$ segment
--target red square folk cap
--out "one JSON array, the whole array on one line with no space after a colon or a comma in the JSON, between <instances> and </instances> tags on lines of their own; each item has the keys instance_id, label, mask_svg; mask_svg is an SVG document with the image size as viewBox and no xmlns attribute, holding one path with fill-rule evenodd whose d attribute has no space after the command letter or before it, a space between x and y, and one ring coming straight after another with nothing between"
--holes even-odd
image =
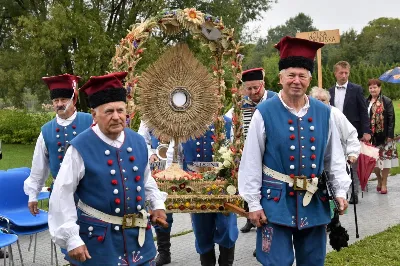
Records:
<instances>
[{"instance_id":1,"label":"red square folk cap","mask_svg":"<svg viewBox=\"0 0 400 266\"><path fill-rule=\"evenodd\" d=\"M46 84L49 87L51 99L60 98L71 98L74 93L74 90L77 88L80 77L78 76L73 75L69 74L64 74L62 75L46 77L42 77L42 79Z\"/></svg>"},{"instance_id":2,"label":"red square folk cap","mask_svg":"<svg viewBox=\"0 0 400 266\"><path fill-rule=\"evenodd\" d=\"M114 72L101 76L93 76L79 89L88 95L89 99L89 104L91 108L95 108L105 103L121 101L126 102L126 91L121 81L127 76L127 72Z\"/></svg>"},{"instance_id":3,"label":"red square folk cap","mask_svg":"<svg viewBox=\"0 0 400 266\"><path fill-rule=\"evenodd\" d=\"M313 73L314 67L314 60L317 50L324 46L324 43L315 42L304 39L296 38L286 36L281 39L279 43L275 45L275 48L279 50L280 52L279 70L286 69L292 67L297 67L304 68Z\"/></svg>"}]
</instances>

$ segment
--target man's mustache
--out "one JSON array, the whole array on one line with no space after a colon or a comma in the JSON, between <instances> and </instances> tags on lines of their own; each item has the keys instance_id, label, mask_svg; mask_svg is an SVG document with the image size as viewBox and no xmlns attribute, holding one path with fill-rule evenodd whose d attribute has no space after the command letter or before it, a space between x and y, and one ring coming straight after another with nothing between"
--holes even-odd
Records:
<instances>
[{"instance_id":1,"label":"man's mustache","mask_svg":"<svg viewBox=\"0 0 400 266\"><path fill-rule=\"evenodd\" d=\"M64 106L59 106L61 107L57 107L57 111L61 111L60 110L62 111L66 109L65 108Z\"/></svg>"}]
</instances>

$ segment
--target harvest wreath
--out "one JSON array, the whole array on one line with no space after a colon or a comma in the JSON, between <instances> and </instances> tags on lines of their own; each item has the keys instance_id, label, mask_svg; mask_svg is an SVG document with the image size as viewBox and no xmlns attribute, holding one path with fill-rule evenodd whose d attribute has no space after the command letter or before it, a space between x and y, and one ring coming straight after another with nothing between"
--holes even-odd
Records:
<instances>
[{"instance_id":1,"label":"harvest wreath","mask_svg":"<svg viewBox=\"0 0 400 266\"><path fill-rule=\"evenodd\" d=\"M243 201L237 192L237 176L243 143L240 108L242 99L239 90L242 69L241 65L243 57L239 52L241 45L234 40L234 29L226 29L221 18L205 14L193 8L164 10L154 17L133 26L117 46L115 55L112 60L113 71L128 71L126 83L129 119L138 111L154 135L159 138L173 140L175 144L174 163L164 171L154 171L153 174L161 190L169 194L166 204L168 212L227 212L230 205L241 206ZM209 48L215 63L208 69L197 60L185 44L177 44L169 49L152 65L140 75L135 72L135 68L145 52L145 42L155 34L160 34L161 31L171 36L185 30ZM177 163L178 144L202 136L209 128L213 124L213 162L196 165L194 171L184 172ZM224 78L226 66L230 68L233 79L231 91L234 110L232 119L233 127L233 142L227 141L223 116L226 87Z\"/></svg>"}]
</instances>

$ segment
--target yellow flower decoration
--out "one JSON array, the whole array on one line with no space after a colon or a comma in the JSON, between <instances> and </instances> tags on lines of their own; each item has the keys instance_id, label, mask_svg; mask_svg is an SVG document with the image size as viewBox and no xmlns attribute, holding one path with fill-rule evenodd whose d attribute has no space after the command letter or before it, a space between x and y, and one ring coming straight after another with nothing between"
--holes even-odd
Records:
<instances>
[{"instance_id":1,"label":"yellow flower decoration","mask_svg":"<svg viewBox=\"0 0 400 266\"><path fill-rule=\"evenodd\" d=\"M184 11L186 16L186 20L187 20L196 24L200 25L204 23L204 19L203 14L199 11L198 11L194 8L185 8Z\"/></svg>"}]
</instances>

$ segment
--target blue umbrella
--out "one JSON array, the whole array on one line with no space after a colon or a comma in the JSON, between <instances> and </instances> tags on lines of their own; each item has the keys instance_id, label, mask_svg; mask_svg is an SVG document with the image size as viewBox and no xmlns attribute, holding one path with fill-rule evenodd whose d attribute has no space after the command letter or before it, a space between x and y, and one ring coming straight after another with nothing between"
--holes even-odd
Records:
<instances>
[{"instance_id":1,"label":"blue umbrella","mask_svg":"<svg viewBox=\"0 0 400 266\"><path fill-rule=\"evenodd\" d=\"M392 83L400 83L400 67L396 67L387 71L382 75L378 78L382 81Z\"/></svg>"}]
</instances>

